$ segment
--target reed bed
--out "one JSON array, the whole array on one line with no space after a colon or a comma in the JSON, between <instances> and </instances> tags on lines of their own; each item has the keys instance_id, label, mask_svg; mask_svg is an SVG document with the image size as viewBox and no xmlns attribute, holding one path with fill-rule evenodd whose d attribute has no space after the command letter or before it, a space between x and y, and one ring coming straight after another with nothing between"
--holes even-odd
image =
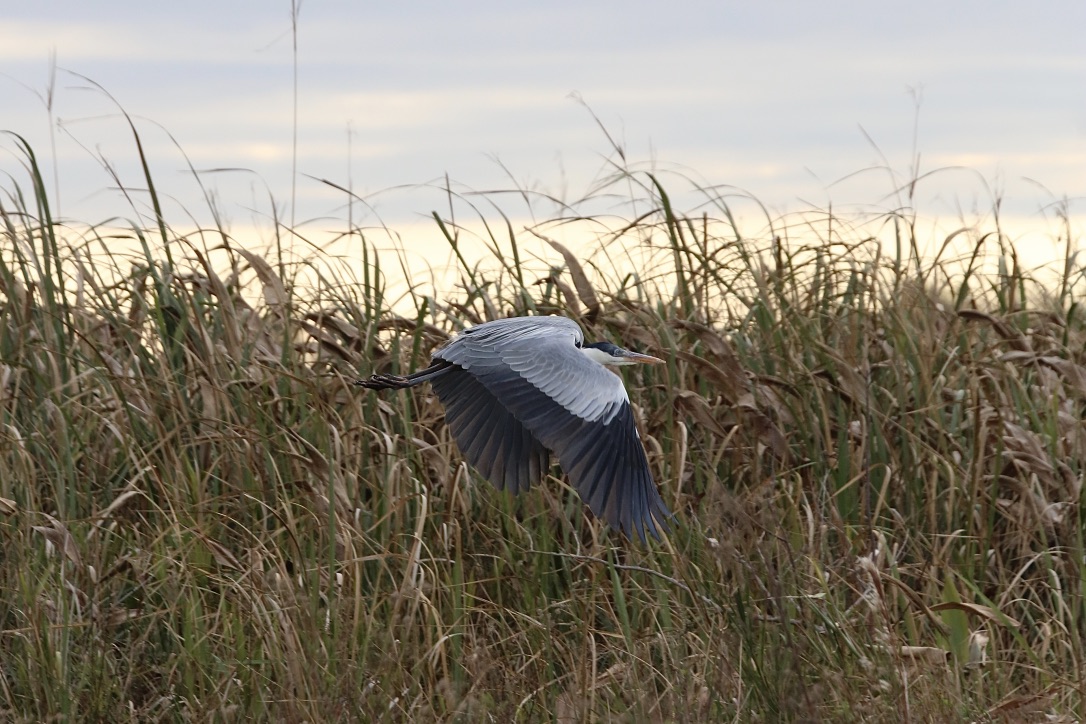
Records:
<instances>
[{"instance_id":1,"label":"reed bed","mask_svg":"<svg viewBox=\"0 0 1086 724\"><path fill-rule=\"evenodd\" d=\"M533 270L522 245L585 216L568 209L524 232L493 211L484 263L461 257L458 225L435 211L434 234L458 250L458 287L391 298L388 273L398 262L351 228L352 265L323 253L256 252L220 229L181 237L164 218L148 173L150 228L134 226L123 235L132 255L92 226L78 245L64 239L30 147L25 147L25 178L12 180L0 205L0 557L0 707L6 720L569 721L1072 721L1085 717L1082 461L1086 456L1086 365L1078 269L1071 255L1055 282L1023 271L998 227L963 232L965 256L922 257L912 218L896 211L879 222L896 230L890 245L833 222L746 237L723 197L708 188L694 210L674 209L666 179L620 169L600 195L628 195L619 212L593 217L602 251L584 256L554 245L553 267ZM669 360L668 366L625 374L652 470L676 518L666 539L641 546L596 522L556 469L545 484L516 499L491 488L462 462L428 390L373 395L350 386L359 375L414 370L455 330L496 316L562 313L579 320L590 337L612 339Z\"/></svg>"}]
</instances>

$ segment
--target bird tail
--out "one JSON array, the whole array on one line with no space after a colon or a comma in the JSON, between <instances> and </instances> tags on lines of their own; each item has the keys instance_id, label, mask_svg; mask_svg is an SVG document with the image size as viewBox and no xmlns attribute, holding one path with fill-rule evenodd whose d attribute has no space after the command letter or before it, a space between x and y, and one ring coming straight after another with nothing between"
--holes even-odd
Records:
<instances>
[{"instance_id":1,"label":"bird tail","mask_svg":"<svg viewBox=\"0 0 1086 724\"><path fill-rule=\"evenodd\" d=\"M377 390L388 389L403 389L416 386L424 382L429 381L445 373L453 364L444 360L438 360L429 367L406 376L402 376L386 374L375 374L367 379L357 379L353 384L364 388Z\"/></svg>"}]
</instances>

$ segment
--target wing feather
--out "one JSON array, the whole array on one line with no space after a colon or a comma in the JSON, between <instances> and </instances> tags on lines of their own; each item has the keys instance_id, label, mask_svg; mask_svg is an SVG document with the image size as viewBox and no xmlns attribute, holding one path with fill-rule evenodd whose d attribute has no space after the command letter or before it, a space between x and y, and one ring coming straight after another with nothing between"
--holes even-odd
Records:
<instances>
[{"instance_id":1,"label":"wing feather","mask_svg":"<svg viewBox=\"0 0 1086 724\"><path fill-rule=\"evenodd\" d=\"M445 374L431 381L432 387L446 409L446 423L457 445L470 464L497 487L517 493L528 490L532 484L539 482L549 466L550 453L475 377L463 369L452 367Z\"/></svg>"}]
</instances>

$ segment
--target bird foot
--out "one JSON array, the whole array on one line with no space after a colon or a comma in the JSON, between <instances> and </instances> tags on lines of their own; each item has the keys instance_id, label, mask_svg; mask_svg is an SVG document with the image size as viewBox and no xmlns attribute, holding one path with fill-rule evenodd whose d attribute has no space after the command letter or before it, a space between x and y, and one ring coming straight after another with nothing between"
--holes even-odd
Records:
<instances>
[{"instance_id":1,"label":"bird foot","mask_svg":"<svg viewBox=\"0 0 1086 724\"><path fill-rule=\"evenodd\" d=\"M411 386L410 381L406 378L401 376L384 374L376 374L367 379L359 379L354 381L353 384L364 388L377 390L386 389L403 389Z\"/></svg>"}]
</instances>

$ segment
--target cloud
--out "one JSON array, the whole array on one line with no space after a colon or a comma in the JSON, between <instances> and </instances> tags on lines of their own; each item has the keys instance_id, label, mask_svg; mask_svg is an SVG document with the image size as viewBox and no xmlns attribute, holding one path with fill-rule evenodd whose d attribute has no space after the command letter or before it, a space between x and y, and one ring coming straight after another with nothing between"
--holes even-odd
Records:
<instances>
[{"instance_id":1,"label":"cloud","mask_svg":"<svg viewBox=\"0 0 1086 724\"><path fill-rule=\"evenodd\" d=\"M303 5L299 26L298 171L343 183L351 170L356 187L372 190L427 181L445 174L474 188L508 187L514 182L576 197L611 170L612 147L588 111L568 96L576 90L629 158L651 168L681 167L708 183L745 187L773 207L796 208L804 199L867 200L887 194L888 174L845 176L887 161L904 178L918 149L924 169L959 164L972 166L984 177L1003 174L1009 191L1026 195L1031 210L1038 205L1016 180L1031 175L1062 194L1082 195L1086 107L1074 90L1086 69L1086 59L1075 50L1082 9L1051 17L1002 0L951 7L928 0L882 5L847 1L830 10L818 4L788 3L786 7L686 1L663 14L647 2L512 4L499 2L395 4L324 0ZM133 115L154 169L172 180L187 166L161 127L172 133L197 168L246 167L254 174L214 180L247 204L254 175L279 199L289 198L295 132L290 17L286 4L200 0L173 5L117 0L104 6L59 0L13 7L0 30L0 60L8 76L43 93L50 47L56 49L59 63L99 82ZM84 199L110 181L89 154L101 153L137 183L132 138L114 104L100 94L72 91L83 82L61 74L54 116L65 121L56 146L64 190ZM37 97L0 82L5 95L4 127L28 136L39 151L50 148L48 120ZM317 216L329 206L327 187L299 195ZM931 184L947 199L958 191L940 180ZM921 89L918 116L909 88ZM918 148L913 148L914 121L919 124Z\"/></svg>"}]
</instances>

